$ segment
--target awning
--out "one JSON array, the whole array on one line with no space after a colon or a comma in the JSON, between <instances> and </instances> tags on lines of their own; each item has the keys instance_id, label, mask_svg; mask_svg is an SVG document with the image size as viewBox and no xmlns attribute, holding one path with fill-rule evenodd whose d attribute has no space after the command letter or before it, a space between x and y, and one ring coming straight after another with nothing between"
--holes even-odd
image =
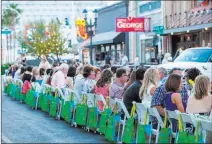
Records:
<instances>
[{"instance_id":1,"label":"awning","mask_svg":"<svg viewBox=\"0 0 212 144\"><path fill-rule=\"evenodd\" d=\"M212 27L212 23L206 23L208 24L203 24L188 26L186 27L176 28L164 30L163 34L177 33L182 32L186 32L187 30L191 31L194 30L198 30L206 28L205 27L209 28Z\"/></svg>"},{"instance_id":2,"label":"awning","mask_svg":"<svg viewBox=\"0 0 212 144\"><path fill-rule=\"evenodd\" d=\"M120 43L124 41L124 33L123 33L112 31L109 32L101 33L95 35L92 40L92 44L93 46L96 45L108 44L112 43L116 43L120 42ZM86 47L90 46L89 45L89 43L84 46Z\"/></svg>"}]
</instances>

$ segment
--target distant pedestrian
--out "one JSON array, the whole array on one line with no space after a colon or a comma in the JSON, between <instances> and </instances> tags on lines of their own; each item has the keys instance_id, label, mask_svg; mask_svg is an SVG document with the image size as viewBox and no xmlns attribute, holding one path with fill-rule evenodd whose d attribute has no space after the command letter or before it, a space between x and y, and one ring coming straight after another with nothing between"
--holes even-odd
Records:
<instances>
[{"instance_id":1,"label":"distant pedestrian","mask_svg":"<svg viewBox=\"0 0 212 144\"><path fill-rule=\"evenodd\" d=\"M121 65L122 66L124 66L128 64L128 59L126 55L122 54Z\"/></svg>"},{"instance_id":2,"label":"distant pedestrian","mask_svg":"<svg viewBox=\"0 0 212 144\"><path fill-rule=\"evenodd\" d=\"M110 53L106 53L105 60L105 64L107 64L111 65L111 58L109 54Z\"/></svg>"}]
</instances>

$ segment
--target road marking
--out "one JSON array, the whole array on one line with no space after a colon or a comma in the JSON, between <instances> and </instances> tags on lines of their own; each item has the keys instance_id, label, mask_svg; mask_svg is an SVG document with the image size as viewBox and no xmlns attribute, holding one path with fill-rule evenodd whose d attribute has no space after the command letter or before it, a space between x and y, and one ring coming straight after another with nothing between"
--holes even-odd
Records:
<instances>
[{"instance_id":1,"label":"road marking","mask_svg":"<svg viewBox=\"0 0 212 144\"><path fill-rule=\"evenodd\" d=\"M10 138L8 138L2 134L2 140L7 143L11 143L13 142L8 139Z\"/></svg>"}]
</instances>

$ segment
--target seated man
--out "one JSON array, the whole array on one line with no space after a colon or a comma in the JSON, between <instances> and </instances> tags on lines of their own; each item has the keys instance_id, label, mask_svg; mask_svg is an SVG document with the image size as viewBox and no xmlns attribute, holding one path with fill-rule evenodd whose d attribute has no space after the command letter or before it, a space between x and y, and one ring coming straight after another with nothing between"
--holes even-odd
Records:
<instances>
[{"instance_id":1,"label":"seated man","mask_svg":"<svg viewBox=\"0 0 212 144\"><path fill-rule=\"evenodd\" d=\"M165 106L164 101L166 94L166 90L164 86L164 84L162 84L157 88L156 89L152 98L151 107L156 107L158 110L161 116L164 116L164 108ZM186 109L188 97L188 93L187 89L185 85L182 85L182 90L178 92L181 94L183 106L184 106L184 109ZM173 73L182 75L182 73L180 69L175 68L169 73L171 74Z\"/></svg>"},{"instance_id":2,"label":"seated man","mask_svg":"<svg viewBox=\"0 0 212 144\"><path fill-rule=\"evenodd\" d=\"M144 75L144 74L146 70L145 68L140 68L136 70L136 81L133 82L126 90L124 94L124 98L123 101L129 113L131 112L132 104L133 101L140 103L141 101L140 97L139 96L139 92L141 85L142 87L142 83Z\"/></svg>"}]
</instances>

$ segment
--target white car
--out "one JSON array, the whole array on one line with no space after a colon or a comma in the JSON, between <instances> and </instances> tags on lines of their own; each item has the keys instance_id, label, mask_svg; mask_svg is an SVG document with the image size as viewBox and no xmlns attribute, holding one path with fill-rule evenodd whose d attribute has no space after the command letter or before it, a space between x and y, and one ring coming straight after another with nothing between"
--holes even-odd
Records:
<instances>
[{"instance_id":1,"label":"white car","mask_svg":"<svg viewBox=\"0 0 212 144\"><path fill-rule=\"evenodd\" d=\"M212 81L212 48L210 47L199 47L197 48L191 48L187 49L180 54L174 61L175 62L172 62L165 64L158 65L158 67L162 67L166 68L168 72L172 69L175 68L180 68L183 70L194 67L198 68L201 72L202 74L207 75L210 79L211 83Z\"/></svg>"}]
</instances>

